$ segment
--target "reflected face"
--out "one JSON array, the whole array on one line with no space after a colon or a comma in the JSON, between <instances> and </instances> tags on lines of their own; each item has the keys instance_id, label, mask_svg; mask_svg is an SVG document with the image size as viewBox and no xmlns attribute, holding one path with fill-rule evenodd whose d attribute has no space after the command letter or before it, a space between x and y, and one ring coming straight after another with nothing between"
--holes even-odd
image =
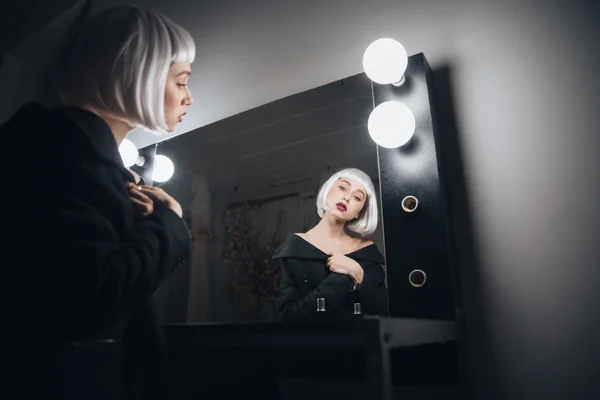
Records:
<instances>
[{"instance_id":1,"label":"reflected face","mask_svg":"<svg viewBox=\"0 0 600 400\"><path fill-rule=\"evenodd\" d=\"M168 72L165 89L165 98L164 105L166 122L169 132L173 132L178 123L182 122L183 116L187 113L187 109L193 102L193 97L188 87L188 83L191 72L191 67L190 63L172 63Z\"/></svg>"},{"instance_id":2,"label":"reflected face","mask_svg":"<svg viewBox=\"0 0 600 400\"><path fill-rule=\"evenodd\" d=\"M329 209L329 213L337 217L346 221L350 221L356 218L364 207L367 197L365 187L357 181L347 178L340 178L333 186L330 191L327 198L327 205Z\"/></svg>"}]
</instances>

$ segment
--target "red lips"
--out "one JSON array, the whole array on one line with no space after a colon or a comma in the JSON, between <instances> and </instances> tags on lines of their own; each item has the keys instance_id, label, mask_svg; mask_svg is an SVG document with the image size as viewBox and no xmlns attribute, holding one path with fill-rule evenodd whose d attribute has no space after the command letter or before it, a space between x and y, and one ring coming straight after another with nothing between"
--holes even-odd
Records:
<instances>
[{"instance_id":1,"label":"red lips","mask_svg":"<svg viewBox=\"0 0 600 400\"><path fill-rule=\"evenodd\" d=\"M345 211L347 210L347 206L344 203L340 202L336 204L336 207L339 208L337 209L341 211Z\"/></svg>"}]
</instances>

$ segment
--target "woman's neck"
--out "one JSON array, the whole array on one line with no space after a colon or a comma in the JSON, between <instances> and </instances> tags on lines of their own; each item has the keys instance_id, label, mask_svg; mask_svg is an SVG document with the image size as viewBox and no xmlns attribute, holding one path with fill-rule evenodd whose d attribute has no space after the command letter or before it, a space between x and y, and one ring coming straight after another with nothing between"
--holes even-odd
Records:
<instances>
[{"instance_id":1,"label":"woman's neck","mask_svg":"<svg viewBox=\"0 0 600 400\"><path fill-rule=\"evenodd\" d=\"M341 239L345 239L348 235L344 232L345 223L342 221L332 216L328 213L325 213L318 224L306 233L311 234L319 238Z\"/></svg>"},{"instance_id":2,"label":"woman's neck","mask_svg":"<svg viewBox=\"0 0 600 400\"><path fill-rule=\"evenodd\" d=\"M134 127L130 124L123 120L110 116L103 112L98 110L93 107L88 106L84 106L80 107L95 114L104 120L108 126L112 134L115 139L118 147L121 144L128 134Z\"/></svg>"}]
</instances>

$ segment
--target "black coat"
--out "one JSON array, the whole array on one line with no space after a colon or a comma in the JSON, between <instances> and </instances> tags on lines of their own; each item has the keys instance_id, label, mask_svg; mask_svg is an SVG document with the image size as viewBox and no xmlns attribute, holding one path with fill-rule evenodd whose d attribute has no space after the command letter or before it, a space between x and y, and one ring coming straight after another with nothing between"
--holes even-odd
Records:
<instances>
[{"instance_id":1,"label":"black coat","mask_svg":"<svg viewBox=\"0 0 600 400\"><path fill-rule=\"evenodd\" d=\"M284 242L274 254L274 259L282 259L283 264L278 305L278 319L283 320L309 320L317 318L317 298L324 298L325 302L327 318L336 320L353 318L354 303L361 303L362 314L384 316L388 314L387 289L385 283L385 273L382 265L386 262L374 243L346 255L359 263L365 272L362 284L355 291L353 282L348 276L330 272L327 266L328 255L296 234L289 234Z\"/></svg>"},{"instance_id":2,"label":"black coat","mask_svg":"<svg viewBox=\"0 0 600 400\"><path fill-rule=\"evenodd\" d=\"M134 179L123 165L116 142L109 128L103 120L91 112L71 107L48 109L38 104L29 104L21 109L0 128L6 151L2 167L11 169L13 174L4 182L14 199L10 215L5 220L13 233L10 252L22 255L11 279L17 298L11 309L14 323L11 332L15 341L23 345L19 359L23 364L67 343L111 338L123 343L127 365L159 365L164 354L163 332L155 316L152 294L171 273L190 256L191 240L188 228L172 210L158 205L149 217L138 219L134 217L126 182Z\"/></svg>"}]
</instances>

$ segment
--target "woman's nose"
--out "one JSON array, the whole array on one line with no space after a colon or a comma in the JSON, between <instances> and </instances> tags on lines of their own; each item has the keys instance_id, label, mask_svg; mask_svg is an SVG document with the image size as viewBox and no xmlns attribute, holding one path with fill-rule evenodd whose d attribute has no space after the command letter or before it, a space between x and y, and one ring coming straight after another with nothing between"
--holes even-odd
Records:
<instances>
[{"instance_id":1,"label":"woman's nose","mask_svg":"<svg viewBox=\"0 0 600 400\"><path fill-rule=\"evenodd\" d=\"M186 106L190 106L194 103L194 99L192 94L188 87L187 92L187 94L185 98L184 97L184 102Z\"/></svg>"}]
</instances>

